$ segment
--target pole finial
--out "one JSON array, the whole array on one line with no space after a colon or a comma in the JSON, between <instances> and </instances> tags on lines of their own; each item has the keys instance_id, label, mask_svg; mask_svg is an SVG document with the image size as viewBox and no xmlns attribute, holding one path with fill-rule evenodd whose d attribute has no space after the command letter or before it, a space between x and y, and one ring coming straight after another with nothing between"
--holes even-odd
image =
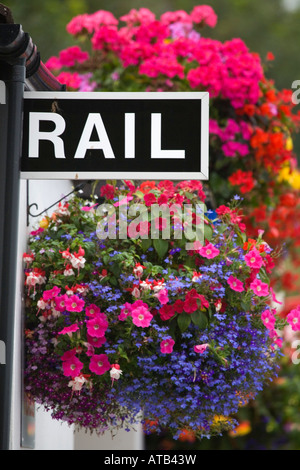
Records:
<instances>
[{"instance_id":1,"label":"pole finial","mask_svg":"<svg viewBox=\"0 0 300 470\"><path fill-rule=\"evenodd\" d=\"M0 4L0 24L14 24L14 20L10 8L1 3Z\"/></svg>"}]
</instances>

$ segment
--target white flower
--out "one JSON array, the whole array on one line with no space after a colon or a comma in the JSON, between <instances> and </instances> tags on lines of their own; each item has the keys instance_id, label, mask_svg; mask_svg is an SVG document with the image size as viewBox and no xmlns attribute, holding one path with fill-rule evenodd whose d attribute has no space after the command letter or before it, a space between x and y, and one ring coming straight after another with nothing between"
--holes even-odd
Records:
<instances>
[{"instance_id":1,"label":"white flower","mask_svg":"<svg viewBox=\"0 0 300 470\"><path fill-rule=\"evenodd\" d=\"M39 310L45 310L46 308L46 304L43 299L40 299L37 303L37 308L38 306Z\"/></svg>"},{"instance_id":2,"label":"white flower","mask_svg":"<svg viewBox=\"0 0 300 470\"><path fill-rule=\"evenodd\" d=\"M122 374L122 370L121 370L119 365L117 364L113 364L110 373L110 377L114 380L119 380L119 379Z\"/></svg>"},{"instance_id":3,"label":"white flower","mask_svg":"<svg viewBox=\"0 0 300 470\"><path fill-rule=\"evenodd\" d=\"M153 289L154 293L158 293L159 292L163 289L164 289L166 285L165 284L163 281L159 281L156 285L153 286Z\"/></svg>"},{"instance_id":4,"label":"white flower","mask_svg":"<svg viewBox=\"0 0 300 470\"><path fill-rule=\"evenodd\" d=\"M64 276L71 276L75 274L73 270L74 269L68 268L70 269L65 269L64 274Z\"/></svg>"},{"instance_id":5,"label":"white flower","mask_svg":"<svg viewBox=\"0 0 300 470\"><path fill-rule=\"evenodd\" d=\"M52 314L53 318L59 318L61 316L61 312L58 311L54 309L52 309Z\"/></svg>"},{"instance_id":6,"label":"white flower","mask_svg":"<svg viewBox=\"0 0 300 470\"><path fill-rule=\"evenodd\" d=\"M89 289L87 288L89 287L83 286L78 286L76 290L77 293L82 295L86 295Z\"/></svg>"},{"instance_id":7,"label":"white flower","mask_svg":"<svg viewBox=\"0 0 300 470\"><path fill-rule=\"evenodd\" d=\"M134 271L134 275L139 278L140 277L142 276L143 272L143 267L139 266L138 266L136 267L135 267L133 271Z\"/></svg>"},{"instance_id":8,"label":"white flower","mask_svg":"<svg viewBox=\"0 0 300 470\"><path fill-rule=\"evenodd\" d=\"M132 296L136 298L140 298L140 291L136 286L132 291Z\"/></svg>"},{"instance_id":9,"label":"white flower","mask_svg":"<svg viewBox=\"0 0 300 470\"><path fill-rule=\"evenodd\" d=\"M81 256L77 257L78 256L71 255L70 260L71 263L74 268L76 269L80 268L84 268L84 267L86 260L86 259Z\"/></svg>"},{"instance_id":10,"label":"white flower","mask_svg":"<svg viewBox=\"0 0 300 470\"><path fill-rule=\"evenodd\" d=\"M84 375L79 375L81 376L76 377L71 381L70 381L68 385L70 388L71 386L73 391L81 391L81 390L83 386L86 382L86 379L82 376Z\"/></svg>"},{"instance_id":11,"label":"white flower","mask_svg":"<svg viewBox=\"0 0 300 470\"><path fill-rule=\"evenodd\" d=\"M27 286L34 286L38 284L40 285L45 283L46 281L46 277L42 276L41 274L32 272L27 276L26 283Z\"/></svg>"},{"instance_id":12,"label":"white flower","mask_svg":"<svg viewBox=\"0 0 300 470\"><path fill-rule=\"evenodd\" d=\"M140 284L140 288L145 291L147 290L151 290L152 286L151 283L144 281L143 280Z\"/></svg>"}]
</instances>

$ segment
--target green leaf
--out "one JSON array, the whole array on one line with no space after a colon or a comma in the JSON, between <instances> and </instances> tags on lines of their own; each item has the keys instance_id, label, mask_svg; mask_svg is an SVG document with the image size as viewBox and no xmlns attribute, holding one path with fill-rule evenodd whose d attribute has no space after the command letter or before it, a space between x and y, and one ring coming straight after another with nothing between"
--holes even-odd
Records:
<instances>
[{"instance_id":1,"label":"green leaf","mask_svg":"<svg viewBox=\"0 0 300 470\"><path fill-rule=\"evenodd\" d=\"M251 301L247 300L243 300L241 303L241 305L242 309L246 312L249 312L251 309Z\"/></svg>"},{"instance_id":2,"label":"green leaf","mask_svg":"<svg viewBox=\"0 0 300 470\"><path fill-rule=\"evenodd\" d=\"M210 241L211 241L211 240L213 236L213 230L211 226L206 224L204 224L204 239Z\"/></svg>"},{"instance_id":3,"label":"green leaf","mask_svg":"<svg viewBox=\"0 0 300 470\"><path fill-rule=\"evenodd\" d=\"M269 286L270 280L270 279L265 269L266 268L261 268L260 271L260 277L261 281L267 283Z\"/></svg>"},{"instance_id":4,"label":"green leaf","mask_svg":"<svg viewBox=\"0 0 300 470\"><path fill-rule=\"evenodd\" d=\"M170 321L169 328L169 333L174 340L176 340L176 331L177 323L177 319L176 317L174 318Z\"/></svg>"},{"instance_id":5,"label":"green leaf","mask_svg":"<svg viewBox=\"0 0 300 470\"><path fill-rule=\"evenodd\" d=\"M197 311L192 313L191 318L192 322L201 329L203 329L207 328L208 324L208 320L206 314L200 311Z\"/></svg>"},{"instance_id":6,"label":"green leaf","mask_svg":"<svg viewBox=\"0 0 300 470\"><path fill-rule=\"evenodd\" d=\"M112 276L109 280L112 285L116 287L118 286L118 279L117 281L116 277Z\"/></svg>"},{"instance_id":7,"label":"green leaf","mask_svg":"<svg viewBox=\"0 0 300 470\"><path fill-rule=\"evenodd\" d=\"M191 316L185 313L181 313L178 317L177 319L178 325L180 329L181 332L183 332L187 330L191 322Z\"/></svg>"},{"instance_id":8,"label":"green leaf","mask_svg":"<svg viewBox=\"0 0 300 470\"><path fill-rule=\"evenodd\" d=\"M161 259L167 254L169 247L169 242L166 240L158 239L154 239L153 241L153 245L160 259L161 257Z\"/></svg>"},{"instance_id":9,"label":"green leaf","mask_svg":"<svg viewBox=\"0 0 300 470\"><path fill-rule=\"evenodd\" d=\"M187 198L191 200L195 198L196 195L194 193L186 192L184 194Z\"/></svg>"},{"instance_id":10,"label":"green leaf","mask_svg":"<svg viewBox=\"0 0 300 470\"><path fill-rule=\"evenodd\" d=\"M137 197L143 200L144 198L144 193L140 192L142 191L137 190L134 194L138 196Z\"/></svg>"},{"instance_id":11,"label":"green leaf","mask_svg":"<svg viewBox=\"0 0 300 470\"><path fill-rule=\"evenodd\" d=\"M142 239L141 241L141 245L142 249L144 252L148 250L151 246L152 244L152 240L150 239Z\"/></svg>"}]
</instances>

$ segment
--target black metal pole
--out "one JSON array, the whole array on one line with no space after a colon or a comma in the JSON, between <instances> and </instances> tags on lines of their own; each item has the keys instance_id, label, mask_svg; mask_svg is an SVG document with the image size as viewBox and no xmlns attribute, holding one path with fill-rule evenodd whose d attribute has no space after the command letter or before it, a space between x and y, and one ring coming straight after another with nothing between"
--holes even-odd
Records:
<instances>
[{"instance_id":1,"label":"black metal pole","mask_svg":"<svg viewBox=\"0 0 300 470\"><path fill-rule=\"evenodd\" d=\"M15 309L17 266L20 182L20 165L22 134L22 112L26 70L24 58L17 58L12 63L0 62L0 80L5 81L7 92L7 100L6 105L0 105L7 108L1 112L7 116L7 131L6 142L0 143L0 150L1 170L6 172L1 177L4 187L3 193L4 199L2 203L0 216L2 220L0 237L1 253L0 265L1 273L0 324L0 340L6 344L6 365L0 365L0 450L10 450L11 421L13 402L13 362L15 334Z\"/></svg>"},{"instance_id":2,"label":"black metal pole","mask_svg":"<svg viewBox=\"0 0 300 470\"><path fill-rule=\"evenodd\" d=\"M12 433L12 420L14 375L14 347L17 340L15 336L15 325L17 318L15 310L16 304L16 294L18 234L19 215L20 179L20 164L22 140L22 113L24 90L57 91L62 91L67 88L58 82L41 61L39 53L29 34L24 32L20 24L15 24L11 10L0 2L0 79L5 85L5 96L1 96L4 87L0 86L0 341L5 342L5 364L1 364L0 357L0 450L10 450Z\"/></svg>"}]
</instances>

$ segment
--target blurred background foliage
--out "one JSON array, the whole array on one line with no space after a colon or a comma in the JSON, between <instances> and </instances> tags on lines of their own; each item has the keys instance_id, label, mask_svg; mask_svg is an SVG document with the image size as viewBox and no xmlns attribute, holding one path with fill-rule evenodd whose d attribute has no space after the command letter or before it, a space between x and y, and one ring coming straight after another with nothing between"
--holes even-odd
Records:
<instances>
[{"instance_id":1,"label":"blurred background foliage","mask_svg":"<svg viewBox=\"0 0 300 470\"><path fill-rule=\"evenodd\" d=\"M218 26L213 30L207 29L203 32L213 38L224 41L236 37L242 38L251 50L257 52L264 58L270 50L275 56L275 60L269 73L270 77L275 79L278 88L290 88L293 81L300 78L299 61L300 27L300 0L203 0L139 0L49 0L42 2L38 0L6 0L2 1L12 9L15 21L22 24L24 30L30 34L41 53L41 57L44 62L52 55L57 55L61 49L74 45L74 40L66 33L66 25L74 16L85 13L92 13L101 9L110 11L118 18L133 8L147 7L158 15L170 10L181 10L191 11L194 6L202 3L210 5L214 8L219 18Z\"/></svg>"}]
</instances>

